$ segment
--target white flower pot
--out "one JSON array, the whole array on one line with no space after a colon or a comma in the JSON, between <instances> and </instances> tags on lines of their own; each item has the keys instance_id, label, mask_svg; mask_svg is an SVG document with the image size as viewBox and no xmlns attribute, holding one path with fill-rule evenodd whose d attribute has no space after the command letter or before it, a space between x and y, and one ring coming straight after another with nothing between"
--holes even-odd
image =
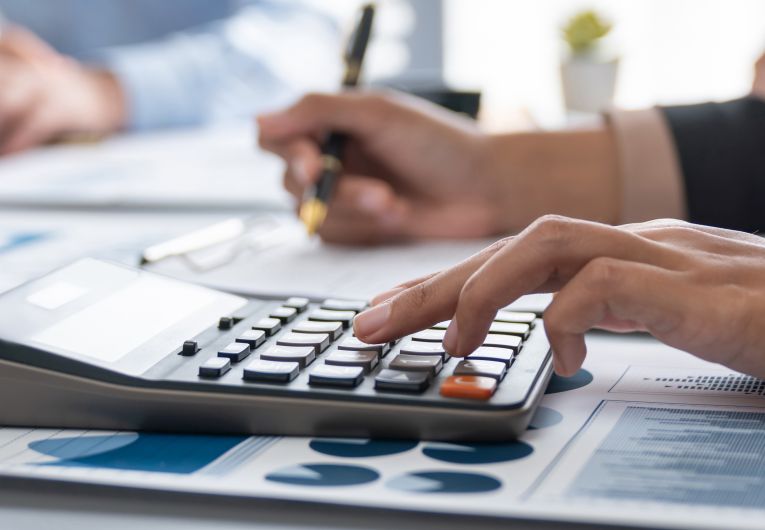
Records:
<instances>
[{"instance_id":1,"label":"white flower pot","mask_svg":"<svg viewBox=\"0 0 765 530\"><path fill-rule=\"evenodd\" d=\"M612 103L615 91L619 62L618 58L610 60L602 60L590 55L572 55L561 63L561 80L565 105L567 110L574 111L596 113L607 109Z\"/></svg>"}]
</instances>

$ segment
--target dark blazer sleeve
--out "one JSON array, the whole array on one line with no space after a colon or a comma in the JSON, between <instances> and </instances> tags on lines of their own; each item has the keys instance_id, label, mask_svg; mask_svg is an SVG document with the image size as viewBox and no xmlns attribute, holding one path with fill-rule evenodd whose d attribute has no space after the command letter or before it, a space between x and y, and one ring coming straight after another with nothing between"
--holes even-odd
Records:
<instances>
[{"instance_id":1,"label":"dark blazer sleeve","mask_svg":"<svg viewBox=\"0 0 765 530\"><path fill-rule=\"evenodd\" d=\"M674 139L685 183L689 218L690 222L751 232L765 231L765 101L752 97L726 102L662 108Z\"/></svg>"}]
</instances>

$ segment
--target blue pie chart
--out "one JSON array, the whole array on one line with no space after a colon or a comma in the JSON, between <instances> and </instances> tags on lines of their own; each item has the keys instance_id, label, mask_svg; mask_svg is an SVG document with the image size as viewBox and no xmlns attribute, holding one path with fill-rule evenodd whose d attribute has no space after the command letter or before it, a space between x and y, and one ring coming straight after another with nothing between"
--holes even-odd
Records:
<instances>
[{"instance_id":1,"label":"blue pie chart","mask_svg":"<svg viewBox=\"0 0 765 530\"><path fill-rule=\"evenodd\" d=\"M415 441L381 440L359 439L341 439L325 438L312 440L309 445L313 450L326 455L339 457L352 458L374 457L392 455L406 452L416 447L419 442Z\"/></svg>"},{"instance_id":2,"label":"blue pie chart","mask_svg":"<svg viewBox=\"0 0 765 530\"><path fill-rule=\"evenodd\" d=\"M561 422L563 418L561 413L549 407L539 406L531 420L528 429L531 430L535 430L553 426Z\"/></svg>"},{"instance_id":3,"label":"blue pie chart","mask_svg":"<svg viewBox=\"0 0 765 530\"><path fill-rule=\"evenodd\" d=\"M499 480L491 476L482 474L445 471L423 471L405 474L392 479L386 485L391 489L415 493L483 493L493 491L501 488L502 484Z\"/></svg>"},{"instance_id":4,"label":"blue pie chart","mask_svg":"<svg viewBox=\"0 0 765 530\"><path fill-rule=\"evenodd\" d=\"M561 377L554 373L544 394L551 394L574 390L581 388L592 382L593 376L588 370L580 369L577 373L570 377Z\"/></svg>"},{"instance_id":5,"label":"blue pie chart","mask_svg":"<svg viewBox=\"0 0 765 530\"><path fill-rule=\"evenodd\" d=\"M432 442L427 444L423 449L423 454L436 460L456 464L474 465L507 462L526 457L533 452L533 448L525 442L517 441L506 443L450 443Z\"/></svg>"},{"instance_id":6,"label":"blue pie chart","mask_svg":"<svg viewBox=\"0 0 765 530\"><path fill-rule=\"evenodd\" d=\"M282 468L266 475L266 480L283 484L313 487L330 487L353 486L369 483L377 480L380 476L378 472L368 467L332 464L304 464Z\"/></svg>"}]
</instances>

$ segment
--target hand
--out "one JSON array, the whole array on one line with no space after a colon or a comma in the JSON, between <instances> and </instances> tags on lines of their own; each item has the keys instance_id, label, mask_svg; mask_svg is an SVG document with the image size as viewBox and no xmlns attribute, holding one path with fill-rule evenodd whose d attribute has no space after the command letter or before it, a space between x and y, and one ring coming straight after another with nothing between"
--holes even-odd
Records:
<instances>
[{"instance_id":1,"label":"hand","mask_svg":"<svg viewBox=\"0 0 765 530\"><path fill-rule=\"evenodd\" d=\"M765 100L765 54L763 54L757 61L755 65L754 78L751 91L753 95L757 96Z\"/></svg>"},{"instance_id":2,"label":"hand","mask_svg":"<svg viewBox=\"0 0 765 530\"><path fill-rule=\"evenodd\" d=\"M20 28L11 28L3 31L0 41L0 75L4 81L0 85L0 154L7 154L23 150L49 141L69 133L89 133L102 134L115 131L124 126L125 103L119 84L108 72L85 68L73 60L60 55L32 34Z\"/></svg>"},{"instance_id":3,"label":"hand","mask_svg":"<svg viewBox=\"0 0 765 530\"><path fill-rule=\"evenodd\" d=\"M451 269L407 283L375 298L373 307L357 317L354 324L356 335L365 342L380 343L418 331L443 320L452 320L445 337L444 348L454 356L465 356L480 346L498 309L531 292L558 292L544 315L545 328L551 344L555 369L560 375L571 375L579 369L586 355L584 333L594 327L620 332L645 331L668 344L703 358L758 377L765 377L765 240L755 235L667 220L614 227L548 215L515 237L504 239Z\"/></svg>"},{"instance_id":4,"label":"hand","mask_svg":"<svg viewBox=\"0 0 765 530\"><path fill-rule=\"evenodd\" d=\"M617 193L612 160L615 149L606 130L565 133L537 133L491 136L480 133L473 122L418 99L401 95L353 92L336 95L309 95L288 110L258 118L261 145L286 160L285 187L300 201L306 188L317 179L320 168L319 142L330 130L344 133L350 138L344 157L344 173L337 186L327 218L318 235L332 242L369 244L397 240L448 237L483 237L519 230L541 214L554 212L609 221L616 220Z\"/></svg>"}]
</instances>

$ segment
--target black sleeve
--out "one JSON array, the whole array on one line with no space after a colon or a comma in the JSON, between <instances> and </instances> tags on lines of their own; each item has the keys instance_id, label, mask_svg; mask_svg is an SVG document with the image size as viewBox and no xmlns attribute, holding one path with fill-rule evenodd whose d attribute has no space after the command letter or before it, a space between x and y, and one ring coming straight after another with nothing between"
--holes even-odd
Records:
<instances>
[{"instance_id":1,"label":"black sleeve","mask_svg":"<svg viewBox=\"0 0 765 530\"><path fill-rule=\"evenodd\" d=\"M765 101L751 97L732 101L685 106L667 107L662 109L674 138L685 183L689 218L691 222L751 232L765 231Z\"/></svg>"}]
</instances>

